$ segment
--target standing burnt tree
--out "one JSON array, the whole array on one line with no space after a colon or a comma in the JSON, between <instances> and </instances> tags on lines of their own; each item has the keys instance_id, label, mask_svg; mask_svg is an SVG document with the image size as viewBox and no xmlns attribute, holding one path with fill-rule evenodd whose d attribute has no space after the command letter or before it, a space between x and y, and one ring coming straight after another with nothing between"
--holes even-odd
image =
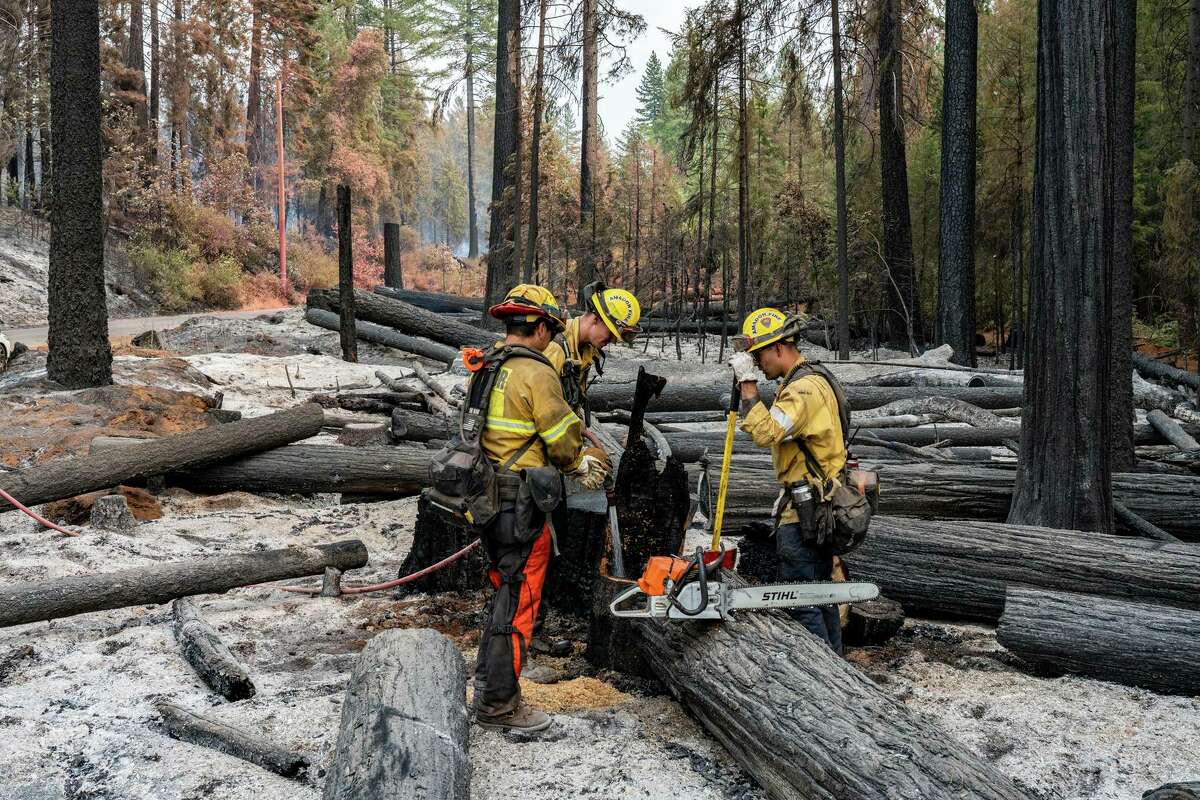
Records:
<instances>
[{"instance_id":1,"label":"standing burnt tree","mask_svg":"<svg viewBox=\"0 0 1200 800\"><path fill-rule=\"evenodd\" d=\"M52 5L51 44L51 122L54 159L50 250L48 360L48 377L71 389L112 384L112 374L105 290L102 179L99 10L95 0L56 0Z\"/></svg>"},{"instance_id":2,"label":"standing burnt tree","mask_svg":"<svg viewBox=\"0 0 1200 800\"><path fill-rule=\"evenodd\" d=\"M969 366L975 366L975 268L974 245L976 171L976 94L977 16L974 0L947 0L946 11L941 178L939 204L939 257L937 323L937 340L948 344L954 349L953 362Z\"/></svg>"},{"instance_id":3,"label":"standing burnt tree","mask_svg":"<svg viewBox=\"0 0 1200 800\"><path fill-rule=\"evenodd\" d=\"M1111 348L1110 415L1112 427L1110 438L1111 468L1116 471L1133 471L1135 463L1133 427L1134 411L1132 390L1133 306L1132 257L1134 114L1136 0L1114 0L1112 18L1114 57L1112 94L1113 112L1111 140L1113 167L1110 190L1114 204L1112 221L1113 258L1110 271L1112 330Z\"/></svg>"},{"instance_id":4,"label":"standing burnt tree","mask_svg":"<svg viewBox=\"0 0 1200 800\"><path fill-rule=\"evenodd\" d=\"M492 199L488 262L484 308L488 307L514 283L520 266L520 179L521 173L520 84L521 0L498 0Z\"/></svg>"},{"instance_id":5,"label":"standing burnt tree","mask_svg":"<svg viewBox=\"0 0 1200 800\"><path fill-rule=\"evenodd\" d=\"M1113 380L1130 381L1130 374L1112 375L1114 259L1118 252L1114 234L1119 203L1112 190L1122 184L1116 173L1128 163L1114 154L1121 136L1116 84L1124 73L1120 60L1132 56L1132 49L1118 45L1119 0L1042 0L1038 15L1037 121L1035 143L1033 246L1030 285L1029 333L1026 346L1025 395L1019 466L1008 522L1060 528L1111 532L1113 527L1111 493L1111 387Z\"/></svg>"},{"instance_id":6,"label":"standing burnt tree","mask_svg":"<svg viewBox=\"0 0 1200 800\"><path fill-rule=\"evenodd\" d=\"M914 275L912 235L909 203L903 116L903 71L900 0L882 0L879 34L879 81L880 163L881 167L884 276L887 300L882 326L885 338L893 346L912 349L921 330L919 299Z\"/></svg>"}]
</instances>

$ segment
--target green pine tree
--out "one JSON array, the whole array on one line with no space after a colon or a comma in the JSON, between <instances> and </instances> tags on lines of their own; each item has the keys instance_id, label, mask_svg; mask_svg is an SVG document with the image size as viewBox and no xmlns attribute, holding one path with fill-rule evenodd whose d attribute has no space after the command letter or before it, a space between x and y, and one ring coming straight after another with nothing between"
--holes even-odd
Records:
<instances>
[{"instance_id":1,"label":"green pine tree","mask_svg":"<svg viewBox=\"0 0 1200 800\"><path fill-rule=\"evenodd\" d=\"M636 92L639 103L637 120L642 124L654 129L661 118L665 108L665 87L663 69L656 53L652 51L646 65L642 80Z\"/></svg>"}]
</instances>

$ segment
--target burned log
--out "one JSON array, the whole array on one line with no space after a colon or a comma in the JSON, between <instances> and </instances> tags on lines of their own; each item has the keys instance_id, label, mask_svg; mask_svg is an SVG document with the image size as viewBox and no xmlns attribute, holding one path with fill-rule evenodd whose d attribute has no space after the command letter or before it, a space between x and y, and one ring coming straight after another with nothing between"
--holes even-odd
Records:
<instances>
[{"instance_id":1,"label":"burned log","mask_svg":"<svg viewBox=\"0 0 1200 800\"><path fill-rule=\"evenodd\" d=\"M389 299L400 300L430 311L439 312L455 312L465 310L480 312L485 311L483 299L443 293L380 286L375 288L374 292Z\"/></svg>"},{"instance_id":2,"label":"burned log","mask_svg":"<svg viewBox=\"0 0 1200 800\"><path fill-rule=\"evenodd\" d=\"M1161 411L1156 409L1149 412L1147 419L1148 423L1165 439L1181 451L1193 453L1200 450L1200 443L1183 429L1181 425Z\"/></svg>"},{"instance_id":3,"label":"burned log","mask_svg":"<svg viewBox=\"0 0 1200 800\"><path fill-rule=\"evenodd\" d=\"M295 779L303 777L310 765L310 760L307 756L294 752L265 740L260 731L249 731L201 715L170 702L160 702L156 706L166 733L172 738L211 749L243 760L285 777Z\"/></svg>"},{"instance_id":4,"label":"burned log","mask_svg":"<svg viewBox=\"0 0 1200 800\"><path fill-rule=\"evenodd\" d=\"M24 504L30 506L124 484L128 485L175 470L188 469L277 447L319 434L324 419L321 407L315 404L306 404L268 415L213 426L184 434L153 440L122 450L53 461L24 470L0 475L0 487ZM0 499L0 511L10 510L13 506Z\"/></svg>"},{"instance_id":5,"label":"burned log","mask_svg":"<svg viewBox=\"0 0 1200 800\"><path fill-rule=\"evenodd\" d=\"M1007 517L1014 477L1014 470L995 467L910 463L880 463L881 511L892 516L931 519L1002 521ZM1113 473L1113 496L1136 514L1156 526L1186 541L1200 541L1200 517L1193 512L1200 500L1200 476L1147 473ZM772 470L764 462L734 459L726 504L726 526L731 532L754 519L768 519L778 490Z\"/></svg>"},{"instance_id":6,"label":"burned log","mask_svg":"<svg viewBox=\"0 0 1200 800\"><path fill-rule=\"evenodd\" d=\"M706 451L711 459L718 459L723 452L724 434L716 431L686 432L671 431L663 434L675 456L685 464L699 462ZM895 460L901 457L890 447L877 447L865 443L873 439L892 443L891 436L877 435L859 429L854 442L865 442L853 446L852 451L856 458L867 460ZM953 460L981 462L991 461L992 454L989 447L945 447L937 451ZM755 445L747 433L736 431L733 451L735 458L742 456L763 456L770 452Z\"/></svg>"},{"instance_id":7,"label":"burned log","mask_svg":"<svg viewBox=\"0 0 1200 800\"><path fill-rule=\"evenodd\" d=\"M1135 369L1148 379L1163 380L1193 389L1200 388L1200 374L1194 374L1148 357L1138 352L1134 352L1132 358Z\"/></svg>"},{"instance_id":8,"label":"burned log","mask_svg":"<svg viewBox=\"0 0 1200 800\"><path fill-rule=\"evenodd\" d=\"M892 372L877 375L855 382L855 385L934 387L955 386L985 387L983 386L1023 386L1023 375L1003 375L991 373L976 373L967 371L930 369L916 366L912 369Z\"/></svg>"},{"instance_id":9,"label":"burned log","mask_svg":"<svg viewBox=\"0 0 1200 800\"><path fill-rule=\"evenodd\" d=\"M358 657L346 692L334 758L323 793L324 800L437 800L468 800L470 793L470 770L465 667L461 653L447 637L428 629L389 630L375 636Z\"/></svg>"},{"instance_id":10,"label":"burned log","mask_svg":"<svg viewBox=\"0 0 1200 800\"><path fill-rule=\"evenodd\" d=\"M1111 597L1124 600L1200 610L1200 547L1098 534L992 523L951 521L922 521L877 515L864 545L845 557L854 579L876 582L884 594L900 602L909 615L996 622L1004 611L1005 591L1009 584Z\"/></svg>"},{"instance_id":11,"label":"burned log","mask_svg":"<svg viewBox=\"0 0 1200 800\"><path fill-rule=\"evenodd\" d=\"M1021 406L1023 389L1019 387L935 387L931 388L899 387L846 386L846 393L852 408L858 411L880 407L898 400L924 397L933 395L959 400L981 408L993 409ZM650 407L655 412L680 411L706 411L728 409L729 379L722 375L713 379L672 381ZM605 411L630 407L635 380L631 377L606 375L589 389L589 399L593 411ZM766 384L763 388L763 401L770 402L773 397L774 387Z\"/></svg>"},{"instance_id":12,"label":"burned log","mask_svg":"<svg viewBox=\"0 0 1200 800\"><path fill-rule=\"evenodd\" d=\"M185 658L206 685L228 700L234 701L253 697L256 693L256 688L246 668L230 651L210 624L204 620L194 602L188 598L181 598L174 601L173 610L175 617L174 634Z\"/></svg>"},{"instance_id":13,"label":"burned log","mask_svg":"<svg viewBox=\"0 0 1200 800\"><path fill-rule=\"evenodd\" d=\"M164 477L167 484L205 493L219 493L232 491L271 492L286 494L336 493L401 497L416 495L427 482L429 453L425 448L384 446L370 447L349 447L318 445L292 445L199 469L169 473Z\"/></svg>"},{"instance_id":14,"label":"burned log","mask_svg":"<svg viewBox=\"0 0 1200 800\"><path fill-rule=\"evenodd\" d=\"M406 334L430 339L457 348L465 346L487 347L496 342L498 336L482 329L418 307L408 303L361 290L355 290L355 312L358 319L392 327ZM337 293L330 290L314 289L308 293L308 307L337 312L339 308Z\"/></svg>"},{"instance_id":15,"label":"burned log","mask_svg":"<svg viewBox=\"0 0 1200 800\"><path fill-rule=\"evenodd\" d=\"M449 439L455 425L450 419L445 416L401 409L396 409L392 414L391 433L394 441L403 441L424 442L437 439Z\"/></svg>"},{"instance_id":16,"label":"burned log","mask_svg":"<svg viewBox=\"0 0 1200 800\"><path fill-rule=\"evenodd\" d=\"M4 627L135 605L159 604L193 595L223 592L233 588L287 579L322 574L329 565L345 570L363 567L367 562L367 550L360 540L347 540L331 544L258 551L208 554L173 562L155 563L119 571L61 578L29 584L0 586L0 627Z\"/></svg>"},{"instance_id":17,"label":"burned log","mask_svg":"<svg viewBox=\"0 0 1200 800\"><path fill-rule=\"evenodd\" d=\"M1165 784L1155 789L1144 792L1141 800L1200 800L1200 781L1194 782L1182 782Z\"/></svg>"},{"instance_id":18,"label":"burned log","mask_svg":"<svg viewBox=\"0 0 1200 800\"><path fill-rule=\"evenodd\" d=\"M356 336L360 340L389 347L451 365L458 354L458 350L423 337L406 335L386 326L360 320L356 324ZM327 330L340 331L340 321L337 314L317 308L309 308L305 315L305 320L313 325Z\"/></svg>"},{"instance_id":19,"label":"burned log","mask_svg":"<svg viewBox=\"0 0 1200 800\"><path fill-rule=\"evenodd\" d=\"M1028 798L1007 777L972 754L965 746L891 699L871 681L782 612L753 612L719 624L636 622L641 652L657 676L773 798L820 798L829 799L880 797L908 800L947 800L969 797L985 800L1015 800Z\"/></svg>"},{"instance_id":20,"label":"burned log","mask_svg":"<svg viewBox=\"0 0 1200 800\"><path fill-rule=\"evenodd\" d=\"M1200 610L1174 607L1037 588L1009 586L997 633L998 642L1031 664L1057 672L1075 674L1169 694L1192 696L1200 694L1200 670L1196 669L1194 646L1200 639Z\"/></svg>"}]
</instances>

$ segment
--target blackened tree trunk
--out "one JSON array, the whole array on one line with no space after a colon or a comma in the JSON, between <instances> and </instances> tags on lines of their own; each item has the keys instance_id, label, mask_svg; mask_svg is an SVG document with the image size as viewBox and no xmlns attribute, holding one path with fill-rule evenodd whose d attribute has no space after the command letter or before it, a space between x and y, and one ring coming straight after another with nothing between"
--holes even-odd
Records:
<instances>
[{"instance_id":1,"label":"blackened tree trunk","mask_svg":"<svg viewBox=\"0 0 1200 800\"><path fill-rule=\"evenodd\" d=\"M150 43L151 53L150 76L149 105L149 129L150 145L148 156L151 164L156 164L158 159L158 141L160 102L160 65L159 42L159 5L158 0L153 0L150 4Z\"/></svg>"},{"instance_id":2,"label":"blackened tree trunk","mask_svg":"<svg viewBox=\"0 0 1200 800\"><path fill-rule=\"evenodd\" d=\"M746 33L745 9L742 0L738 0L736 8L736 20L738 32L738 73L739 93L738 116L738 199L739 203L738 220L738 254L737 311L739 321L745 318L748 312L748 275L751 252L751 220L749 202L749 126L747 102Z\"/></svg>"},{"instance_id":3,"label":"blackened tree trunk","mask_svg":"<svg viewBox=\"0 0 1200 800\"><path fill-rule=\"evenodd\" d=\"M837 252L837 279L838 283L837 330L839 358L843 360L849 359L849 291L846 188L845 173L844 101L842 84L840 14L838 0L831 0L832 42L833 54L834 132L837 220L836 240Z\"/></svg>"},{"instance_id":4,"label":"blackened tree trunk","mask_svg":"<svg viewBox=\"0 0 1200 800\"><path fill-rule=\"evenodd\" d=\"M479 236L477 216L477 205L475 179L475 133L476 129L474 87L474 69L473 26L469 23L464 26L466 41L466 58L467 136L467 158L469 244L468 257L477 258L479 254ZM467 20L473 19L470 6L468 3Z\"/></svg>"},{"instance_id":5,"label":"blackened tree trunk","mask_svg":"<svg viewBox=\"0 0 1200 800\"><path fill-rule=\"evenodd\" d=\"M1115 0L1112 4L1113 49L1112 126L1111 139L1112 157L1111 194L1114 205L1112 213L1112 260L1110 268L1112 329L1110 342L1111 378L1109 382L1111 431L1110 439L1111 470L1130 471L1135 463L1133 432L1134 410L1132 390L1133 310L1132 259L1134 112L1136 0Z\"/></svg>"},{"instance_id":6,"label":"blackened tree trunk","mask_svg":"<svg viewBox=\"0 0 1200 800\"><path fill-rule=\"evenodd\" d=\"M1116 119L1113 97L1117 50L1114 38L1114 0L1043 0L1038 13L1038 60L1034 184L1033 240L1021 453L1009 522L1055 528L1109 532L1113 531L1110 441L1112 431L1110 384L1114 377L1111 373L1112 311L1110 271L1113 267L1115 214L1113 136Z\"/></svg>"},{"instance_id":7,"label":"blackened tree trunk","mask_svg":"<svg viewBox=\"0 0 1200 800\"><path fill-rule=\"evenodd\" d=\"M1200 99L1200 0L1189 0L1188 50L1182 116L1184 140L1183 147L1183 155L1195 162L1200 161Z\"/></svg>"},{"instance_id":8,"label":"blackened tree trunk","mask_svg":"<svg viewBox=\"0 0 1200 800\"><path fill-rule=\"evenodd\" d=\"M939 270L938 274L937 341L949 344L954 350L953 363L975 366L975 269L974 246L975 204L977 14L974 0L947 0L941 174L939 206ZM997 337L1003 336L1003 330L997 330Z\"/></svg>"},{"instance_id":9,"label":"blackened tree trunk","mask_svg":"<svg viewBox=\"0 0 1200 800\"><path fill-rule=\"evenodd\" d=\"M1010 252L1012 263L1012 320L1009 341L1009 369L1023 369L1024 307L1024 283L1025 193L1023 175L1020 171L1021 160L1018 160L1018 178L1013 200Z\"/></svg>"},{"instance_id":10,"label":"blackened tree trunk","mask_svg":"<svg viewBox=\"0 0 1200 800\"><path fill-rule=\"evenodd\" d=\"M146 128L145 84L144 33L144 17L142 0L130 0L130 19L128 49L126 55L126 66L137 73L139 77L138 88L143 104L136 109L136 118L140 128Z\"/></svg>"},{"instance_id":11,"label":"blackened tree trunk","mask_svg":"<svg viewBox=\"0 0 1200 800\"><path fill-rule=\"evenodd\" d=\"M883 337L896 348L913 349L921 328L919 297L913 271L913 254L904 133L900 0L883 0L879 38L879 75L880 159L881 163L884 279L888 299L882 321Z\"/></svg>"},{"instance_id":12,"label":"blackened tree trunk","mask_svg":"<svg viewBox=\"0 0 1200 800\"><path fill-rule=\"evenodd\" d=\"M598 106L597 102L598 80L597 13L597 0L582 0L583 54L583 66L582 104L583 109L580 175L580 224L593 233L596 208L595 186L598 176ZM594 234L590 234L586 248L581 255L576 277L576 291L594 278L595 266L595 245Z\"/></svg>"},{"instance_id":13,"label":"blackened tree trunk","mask_svg":"<svg viewBox=\"0 0 1200 800\"><path fill-rule=\"evenodd\" d=\"M520 0L499 0L498 7L494 144L491 217L485 307L510 288L518 272L517 245L519 240L520 111Z\"/></svg>"},{"instance_id":14,"label":"blackened tree trunk","mask_svg":"<svg viewBox=\"0 0 1200 800\"><path fill-rule=\"evenodd\" d=\"M49 290L48 377L71 389L112 384L112 355L108 337L108 319L105 293L101 126L99 11L95 0L57 0L52 4L51 45L51 107L52 147L56 157L52 198Z\"/></svg>"},{"instance_id":15,"label":"blackened tree trunk","mask_svg":"<svg viewBox=\"0 0 1200 800\"><path fill-rule=\"evenodd\" d=\"M340 341L343 360L350 362L357 362L357 340L355 326L355 298L353 284L352 217L351 191L349 186L339 184L337 191L339 278Z\"/></svg>"},{"instance_id":16,"label":"blackened tree trunk","mask_svg":"<svg viewBox=\"0 0 1200 800\"><path fill-rule=\"evenodd\" d=\"M389 222L384 224L384 282L385 286L398 289L404 289L400 247L399 224Z\"/></svg>"},{"instance_id":17,"label":"blackened tree trunk","mask_svg":"<svg viewBox=\"0 0 1200 800\"><path fill-rule=\"evenodd\" d=\"M533 103L533 118L532 137L530 147L530 188L528 238L528 243L524 253L523 280L527 283L534 283L534 264L537 252L537 243L539 232L540 151L542 123L544 112L544 69L546 17L548 4L547 0L540 0L536 74Z\"/></svg>"},{"instance_id":18,"label":"blackened tree trunk","mask_svg":"<svg viewBox=\"0 0 1200 800\"><path fill-rule=\"evenodd\" d=\"M254 168L260 160L260 144L262 136L260 122L262 103L261 88L262 44L263 24L262 13L258 0L252 0L252 28L247 96L246 121L246 155L250 167ZM258 175L252 178L257 185Z\"/></svg>"}]
</instances>

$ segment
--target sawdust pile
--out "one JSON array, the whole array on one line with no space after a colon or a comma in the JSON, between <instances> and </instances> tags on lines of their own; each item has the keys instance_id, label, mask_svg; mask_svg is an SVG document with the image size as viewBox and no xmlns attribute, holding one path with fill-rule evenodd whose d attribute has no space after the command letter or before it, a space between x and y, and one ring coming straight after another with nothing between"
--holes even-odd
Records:
<instances>
[{"instance_id":1,"label":"sawdust pile","mask_svg":"<svg viewBox=\"0 0 1200 800\"><path fill-rule=\"evenodd\" d=\"M538 684L522 679L521 684L523 697L530 703L550 713L565 713L610 708L630 699L631 695L626 694L609 684L592 677L582 676L573 679L551 684Z\"/></svg>"}]
</instances>

